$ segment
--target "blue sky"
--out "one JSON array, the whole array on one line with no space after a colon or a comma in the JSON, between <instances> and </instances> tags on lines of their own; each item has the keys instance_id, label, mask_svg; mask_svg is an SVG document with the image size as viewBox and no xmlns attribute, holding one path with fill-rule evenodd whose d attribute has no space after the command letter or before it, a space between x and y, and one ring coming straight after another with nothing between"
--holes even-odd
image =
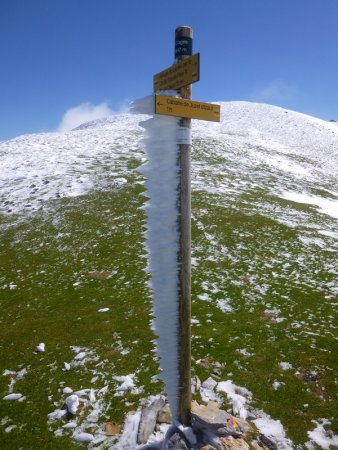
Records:
<instances>
[{"instance_id":1,"label":"blue sky","mask_svg":"<svg viewBox=\"0 0 338 450\"><path fill-rule=\"evenodd\" d=\"M193 86L193 99L204 101L248 100L274 104L326 119L338 119L338 0L115 0L0 0L0 140L8 139L22 134L57 130L66 112L73 108L89 116L95 107L102 111L119 111L131 100L152 93L152 75L172 65L174 57L174 29L182 24L190 25L194 31L194 52L201 53L201 80Z\"/></svg>"}]
</instances>

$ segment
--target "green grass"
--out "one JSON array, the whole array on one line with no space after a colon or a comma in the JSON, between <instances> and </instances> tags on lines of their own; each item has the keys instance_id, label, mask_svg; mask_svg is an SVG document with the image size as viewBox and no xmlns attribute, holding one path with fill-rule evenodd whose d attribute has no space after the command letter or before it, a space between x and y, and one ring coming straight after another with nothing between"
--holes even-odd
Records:
<instances>
[{"instance_id":1,"label":"green grass","mask_svg":"<svg viewBox=\"0 0 338 450\"><path fill-rule=\"evenodd\" d=\"M150 300L144 268L147 261L143 258L142 233L143 214L139 208L141 200L140 189L134 187L108 194L104 193L60 202L48 217L43 215L8 229L2 236L1 249L2 284L16 283L17 289L1 289L1 372L6 369L15 370L26 366L28 373L24 378L16 382L14 391L23 393L28 399L22 402L0 401L1 417L9 417L11 421L5 425L16 424L17 428L10 433L4 433L1 426L1 448L8 448L73 448L69 440L54 438L47 425L47 414L56 409L52 401L61 402L60 381L76 390L91 387L101 388L107 383L112 390L107 411L107 419L122 422L126 411L123 399L113 397L112 375L124 375L139 371L138 378L139 385L147 384L147 394L157 392L159 385L150 384L148 378L158 372L158 366L152 354L154 336L149 328L150 312ZM62 370L64 361L70 361L75 357L71 345L92 349L103 363L104 378L91 383L97 361L91 361L84 367L75 368L68 372ZM97 280L86 276L93 271L111 271L116 274L107 279ZM117 336L122 342L123 347L131 349L130 353L122 358L116 347ZM9 377L1 376L1 397L7 394ZM46 342L46 352L38 354L33 353L39 342ZM98 309L109 306L110 312L99 314ZM132 398L135 409L138 403L137 398Z\"/></svg>"},{"instance_id":2,"label":"green grass","mask_svg":"<svg viewBox=\"0 0 338 450\"><path fill-rule=\"evenodd\" d=\"M140 399L163 391L162 383L152 383L151 378L160 371L153 350L153 334L150 328L151 301L147 281L143 233L144 227L143 190L131 176L129 185L110 192L98 192L72 199L56 200L49 210L22 221L3 217L0 245L0 287L12 283L18 287L0 289L1 317L0 371L27 369L27 375L15 384L14 391L27 396L23 402L0 401L0 420L7 417L0 429L1 449L70 449L79 447L67 436L57 437L52 433L63 422L48 424L47 415L63 403L62 387L70 386L75 390L92 387L98 389L108 385L103 416L99 423L112 420L122 423L126 412L138 407ZM314 427L311 420L321 418L332 419L332 429L337 428L336 374L338 357L335 336L334 299L328 287L337 275L326 268L336 265L336 252L300 241L299 234L310 232L306 224L301 228L287 226L256 206L265 202L276 212L311 214L311 208L305 205L292 205L258 188L234 198L197 191L193 193L192 247L195 264L193 268L193 315L201 325L193 325L193 373L205 380L213 371L195 362L204 358L221 363L221 380L231 379L238 385L247 387L253 394L252 407L260 409L280 420L296 445L303 445L307 438L306 432ZM137 385L145 388L140 394L114 398L113 392L117 385L112 376L136 373ZM62 365L76 356L71 346L90 349L96 357L66 373ZM112 278L94 280L87 275L94 271L112 271ZM0 397L8 393L9 377L0 375ZM225 313L216 307L216 302L228 299L233 311ZM312 370L318 372L318 380L305 382L301 377ZM33 350L41 341L46 343L46 351L37 355ZM283 371L278 364L283 361L292 364L293 370ZM12 423L18 426L9 434L3 430ZM272 389L274 380L285 383L277 390ZM100 314L97 309L109 306L110 312ZM121 356L120 344L131 352ZM211 302L198 299L207 292ZM238 349L246 349L251 356L240 354ZM278 310L276 317L265 310ZM138 165L130 162L130 171ZM222 163L211 158L210 164Z\"/></svg>"},{"instance_id":3,"label":"green grass","mask_svg":"<svg viewBox=\"0 0 338 450\"><path fill-rule=\"evenodd\" d=\"M326 298L328 284L335 280L336 275L325 271L325 264L335 264L335 253L318 250L313 254L313 248L302 245L297 239L298 231L259 214L247 215L243 210L214 205L215 197L208 199L202 193L194 197L195 218L193 229L194 241L198 244L194 255L200 262L193 284L193 294L195 299L208 289L213 299L230 298L233 312L224 314L208 302L195 301L194 311L202 326L194 326L193 354L197 360L209 355L211 359L222 364L222 379L231 378L235 383L246 387L253 392L253 406L262 409L276 419L280 419L287 430L289 436L297 445L307 440L307 431L313 428L310 421L322 417L333 419L333 428L337 427L337 403L335 374L337 370L338 355L336 341L334 300ZM205 252L205 234L200 230L209 230L216 239ZM303 382L303 374L314 371L318 373L318 381ZM274 315L264 314L264 310L279 309L277 316L285 319L277 324L274 320ZM293 365L293 370L283 371L278 363L286 361ZM208 370L196 366L196 372L203 380L208 374ZM272 385L275 380L286 383L276 391ZM211 284L206 288L202 289L201 274ZM252 356L244 356L236 350L246 348ZM221 291L212 294L214 285ZM205 255L211 255L213 260L206 260ZM295 377L296 369L301 373Z\"/></svg>"}]
</instances>

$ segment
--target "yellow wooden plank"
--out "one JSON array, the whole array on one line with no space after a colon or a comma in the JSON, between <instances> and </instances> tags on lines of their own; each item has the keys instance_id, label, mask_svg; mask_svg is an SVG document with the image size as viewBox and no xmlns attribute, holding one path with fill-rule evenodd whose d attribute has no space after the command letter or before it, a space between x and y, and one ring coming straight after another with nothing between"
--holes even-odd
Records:
<instances>
[{"instance_id":1,"label":"yellow wooden plank","mask_svg":"<svg viewBox=\"0 0 338 450\"><path fill-rule=\"evenodd\" d=\"M209 121L220 122L220 105L189 100L190 99L185 99L168 96L155 95L155 113L158 114L189 118Z\"/></svg>"},{"instance_id":2,"label":"yellow wooden plank","mask_svg":"<svg viewBox=\"0 0 338 450\"><path fill-rule=\"evenodd\" d=\"M190 57L179 62L165 70L153 76L154 87L154 91L172 89L178 89L185 86L193 83L200 80L199 79L200 54L198 53Z\"/></svg>"}]
</instances>

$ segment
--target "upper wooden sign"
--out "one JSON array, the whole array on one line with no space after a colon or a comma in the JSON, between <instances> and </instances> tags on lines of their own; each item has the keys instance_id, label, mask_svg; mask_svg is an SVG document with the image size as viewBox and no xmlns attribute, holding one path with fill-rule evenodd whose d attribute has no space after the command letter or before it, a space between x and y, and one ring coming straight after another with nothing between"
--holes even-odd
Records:
<instances>
[{"instance_id":1,"label":"upper wooden sign","mask_svg":"<svg viewBox=\"0 0 338 450\"><path fill-rule=\"evenodd\" d=\"M193 83L199 81L200 54L198 53L194 55L179 62L167 69L153 76L154 86L154 91L162 90L179 89L183 87Z\"/></svg>"}]
</instances>

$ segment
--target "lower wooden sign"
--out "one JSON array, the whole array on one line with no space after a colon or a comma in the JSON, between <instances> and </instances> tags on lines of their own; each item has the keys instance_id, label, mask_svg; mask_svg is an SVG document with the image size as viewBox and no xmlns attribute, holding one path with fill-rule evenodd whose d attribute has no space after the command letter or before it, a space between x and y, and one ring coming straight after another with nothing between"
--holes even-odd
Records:
<instances>
[{"instance_id":1,"label":"lower wooden sign","mask_svg":"<svg viewBox=\"0 0 338 450\"><path fill-rule=\"evenodd\" d=\"M166 115L189 118L209 121L220 122L220 105L189 100L190 99L185 99L168 96L155 95L155 113L158 114Z\"/></svg>"}]
</instances>

